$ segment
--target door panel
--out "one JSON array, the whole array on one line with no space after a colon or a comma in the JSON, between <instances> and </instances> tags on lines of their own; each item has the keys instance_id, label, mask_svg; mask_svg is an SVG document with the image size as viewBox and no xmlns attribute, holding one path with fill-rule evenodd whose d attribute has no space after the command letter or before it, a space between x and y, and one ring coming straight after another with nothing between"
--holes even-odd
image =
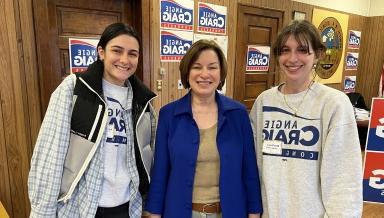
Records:
<instances>
[{"instance_id":1,"label":"door panel","mask_svg":"<svg viewBox=\"0 0 384 218\"><path fill-rule=\"evenodd\" d=\"M68 42L69 38L76 36L77 37L90 37L99 38L102 32L106 26L112 23L117 22L121 20L121 13L117 12L111 12L99 11L95 12L90 9L80 9L57 6L56 9L58 36L58 44L60 63L60 76L63 78L70 74L69 57L69 50Z\"/></svg>"},{"instance_id":2,"label":"door panel","mask_svg":"<svg viewBox=\"0 0 384 218\"><path fill-rule=\"evenodd\" d=\"M44 114L51 94L58 85L70 72L69 65L69 60L68 39L72 37L86 37L99 38L102 32L107 25L116 22L125 22L131 24L141 35L141 12L141 0L128 1L126 0L95 0L91 1L85 0L37 0L34 4L34 11L36 34L36 40L38 51L38 58L40 82L41 103ZM141 54L138 69L136 74L139 78L143 79L142 55Z\"/></svg>"},{"instance_id":3,"label":"door panel","mask_svg":"<svg viewBox=\"0 0 384 218\"><path fill-rule=\"evenodd\" d=\"M234 98L246 105L247 109L250 110L254 101L260 93L274 85L277 79L275 72L275 60L271 57L269 65L269 70L263 72L257 71L245 71L246 67L247 49L248 45L272 46L273 42L277 36L278 30L282 27L283 17L283 12L275 10L239 5L238 9L237 40L238 47L235 62Z\"/></svg>"},{"instance_id":4,"label":"door panel","mask_svg":"<svg viewBox=\"0 0 384 218\"><path fill-rule=\"evenodd\" d=\"M254 27L255 26L249 26L249 28L248 39L251 40L249 43L258 43L256 42L263 44L268 44L270 41L271 36L270 35L270 30L271 29L258 26ZM253 36L257 36L257 40L253 41Z\"/></svg>"}]
</instances>

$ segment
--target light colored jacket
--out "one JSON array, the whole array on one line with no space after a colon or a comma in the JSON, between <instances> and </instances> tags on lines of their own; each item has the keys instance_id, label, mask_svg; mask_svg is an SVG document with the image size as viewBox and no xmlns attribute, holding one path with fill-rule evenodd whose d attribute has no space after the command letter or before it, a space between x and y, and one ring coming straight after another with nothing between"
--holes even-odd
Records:
<instances>
[{"instance_id":1,"label":"light colored jacket","mask_svg":"<svg viewBox=\"0 0 384 218\"><path fill-rule=\"evenodd\" d=\"M29 195L31 203L31 217L94 217L101 193L104 166L101 149L105 141L105 130L107 122L107 107L103 98L101 84L102 75L97 71L81 75L77 80L75 75L68 76L59 86L52 95L35 147L31 163L31 168L28 181ZM130 217L140 217L142 210L142 195L146 194L149 181L149 172L152 162L154 136L156 125L155 113L150 102L155 96L132 75L130 82L134 92L132 119L134 126L135 156L134 160L139 172L133 182L137 190L136 197L130 201Z\"/></svg>"}]
</instances>

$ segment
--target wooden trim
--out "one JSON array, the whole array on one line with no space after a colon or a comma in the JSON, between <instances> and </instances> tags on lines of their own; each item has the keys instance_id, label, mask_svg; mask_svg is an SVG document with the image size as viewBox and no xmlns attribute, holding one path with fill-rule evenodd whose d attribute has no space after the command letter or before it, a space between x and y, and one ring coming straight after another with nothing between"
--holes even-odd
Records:
<instances>
[{"instance_id":1,"label":"wooden trim","mask_svg":"<svg viewBox=\"0 0 384 218\"><path fill-rule=\"evenodd\" d=\"M5 148L6 159L1 161L7 161L8 178L9 186L9 192L12 193L11 198L11 205L7 199L5 206L11 217L26 217L29 212L29 203L27 191L27 181L29 169L30 135L28 117L27 93L24 67L25 63L22 43L19 2L11 0L5 0L3 6L1 7L4 11L1 18L1 23L4 23L5 28L2 34L3 43L0 44L2 52L0 56L2 61L2 68L5 73L0 75L1 84L0 89L2 116L2 125L4 127L4 138L2 148Z\"/></svg>"},{"instance_id":2,"label":"wooden trim","mask_svg":"<svg viewBox=\"0 0 384 218\"><path fill-rule=\"evenodd\" d=\"M142 26L141 37L143 50L142 54L143 58L143 82L149 87L151 87L151 80L153 73L151 68L152 58L151 52L152 40L150 36L151 36L151 30L150 26L151 22L150 10L151 0L142 0L141 3L141 7L142 9L141 14L142 14L141 18Z\"/></svg>"},{"instance_id":3,"label":"wooden trim","mask_svg":"<svg viewBox=\"0 0 384 218\"><path fill-rule=\"evenodd\" d=\"M54 10L54 8L48 0L33 0L33 11L36 44L36 50L38 54L45 54L45 56L56 57L58 58L52 58L52 61L46 62L41 58L37 57L37 63L40 86L41 108L41 115L45 114L46 109L48 105L51 93L53 92L61 78L59 75L61 75L58 61L59 53L58 51L54 52L52 50L55 46L50 45L53 43L56 43L56 34L54 30L54 26L56 25L55 21L49 22L49 18L48 13L49 10ZM45 38L50 38L53 40L45 40ZM49 77L45 79L42 77ZM44 82L49 81L51 82Z\"/></svg>"},{"instance_id":4,"label":"wooden trim","mask_svg":"<svg viewBox=\"0 0 384 218\"><path fill-rule=\"evenodd\" d=\"M0 33L0 37L2 41L0 44L0 61L2 64L2 73L0 73L0 198L7 210L8 211L12 211L12 204L10 188L10 177L8 167L6 135L7 133L5 126L5 119L7 115L8 111L6 107L7 105L6 101L9 97L7 91L8 86L6 81L10 79L9 78L5 72L9 72L10 68L9 48L8 37L7 20L6 15L7 15L4 1L0 1L0 26L2 30Z\"/></svg>"},{"instance_id":5,"label":"wooden trim","mask_svg":"<svg viewBox=\"0 0 384 218\"><path fill-rule=\"evenodd\" d=\"M20 30L21 35L20 37L21 41L23 61L22 66L21 74L25 76L26 84L26 99L27 103L29 128L30 132L29 143L30 146L27 147L27 156L31 159L33 148L34 142L36 141L37 137L40 127L42 119L41 112L41 102L39 88L38 72L36 52L35 41L35 35L34 31L33 20L30 18L33 17L32 8L32 0L27 0L25 1L19 1Z\"/></svg>"}]
</instances>

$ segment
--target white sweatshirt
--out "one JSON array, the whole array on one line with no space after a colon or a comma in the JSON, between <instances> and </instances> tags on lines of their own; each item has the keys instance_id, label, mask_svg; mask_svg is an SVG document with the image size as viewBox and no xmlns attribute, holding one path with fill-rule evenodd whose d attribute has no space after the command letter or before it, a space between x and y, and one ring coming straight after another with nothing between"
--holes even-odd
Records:
<instances>
[{"instance_id":1,"label":"white sweatshirt","mask_svg":"<svg viewBox=\"0 0 384 218\"><path fill-rule=\"evenodd\" d=\"M347 96L343 93L337 90L315 82L308 92L304 91L297 94L290 94L285 96L275 87L264 92L257 98L250 113L251 120L254 132L255 143L262 191L263 209L263 217L282 218L352 217L361 217L362 211L362 163L357 128L352 106ZM298 109L296 117L292 108Z\"/></svg>"}]
</instances>

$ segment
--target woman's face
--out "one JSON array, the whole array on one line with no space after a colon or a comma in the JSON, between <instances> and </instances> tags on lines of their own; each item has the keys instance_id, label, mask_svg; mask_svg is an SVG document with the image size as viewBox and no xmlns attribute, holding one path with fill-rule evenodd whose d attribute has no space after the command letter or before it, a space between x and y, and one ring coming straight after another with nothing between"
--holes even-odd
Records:
<instances>
[{"instance_id":1,"label":"woman's face","mask_svg":"<svg viewBox=\"0 0 384 218\"><path fill-rule=\"evenodd\" d=\"M109 82L116 85L123 86L125 82L130 76L134 74L137 68L139 56L139 44L137 40L133 37L125 34L123 34L114 38L109 41L104 49L99 46L98 51L100 59L104 61L104 71L103 78Z\"/></svg>"},{"instance_id":2,"label":"woman's face","mask_svg":"<svg viewBox=\"0 0 384 218\"><path fill-rule=\"evenodd\" d=\"M302 46L298 43L292 34L287 40L283 47L282 47L280 56L278 58L279 65L281 70L285 73L286 79L288 81L306 83L310 78L311 73L313 66L317 61L316 56L311 44L308 44L309 48Z\"/></svg>"},{"instance_id":3,"label":"woman's face","mask_svg":"<svg viewBox=\"0 0 384 218\"><path fill-rule=\"evenodd\" d=\"M192 94L196 95L196 96L205 98L207 97L214 96L216 90L220 82L220 71L221 73L220 62L218 56L214 50L210 49L201 52L197 59L191 66L188 79L191 88Z\"/></svg>"}]
</instances>

